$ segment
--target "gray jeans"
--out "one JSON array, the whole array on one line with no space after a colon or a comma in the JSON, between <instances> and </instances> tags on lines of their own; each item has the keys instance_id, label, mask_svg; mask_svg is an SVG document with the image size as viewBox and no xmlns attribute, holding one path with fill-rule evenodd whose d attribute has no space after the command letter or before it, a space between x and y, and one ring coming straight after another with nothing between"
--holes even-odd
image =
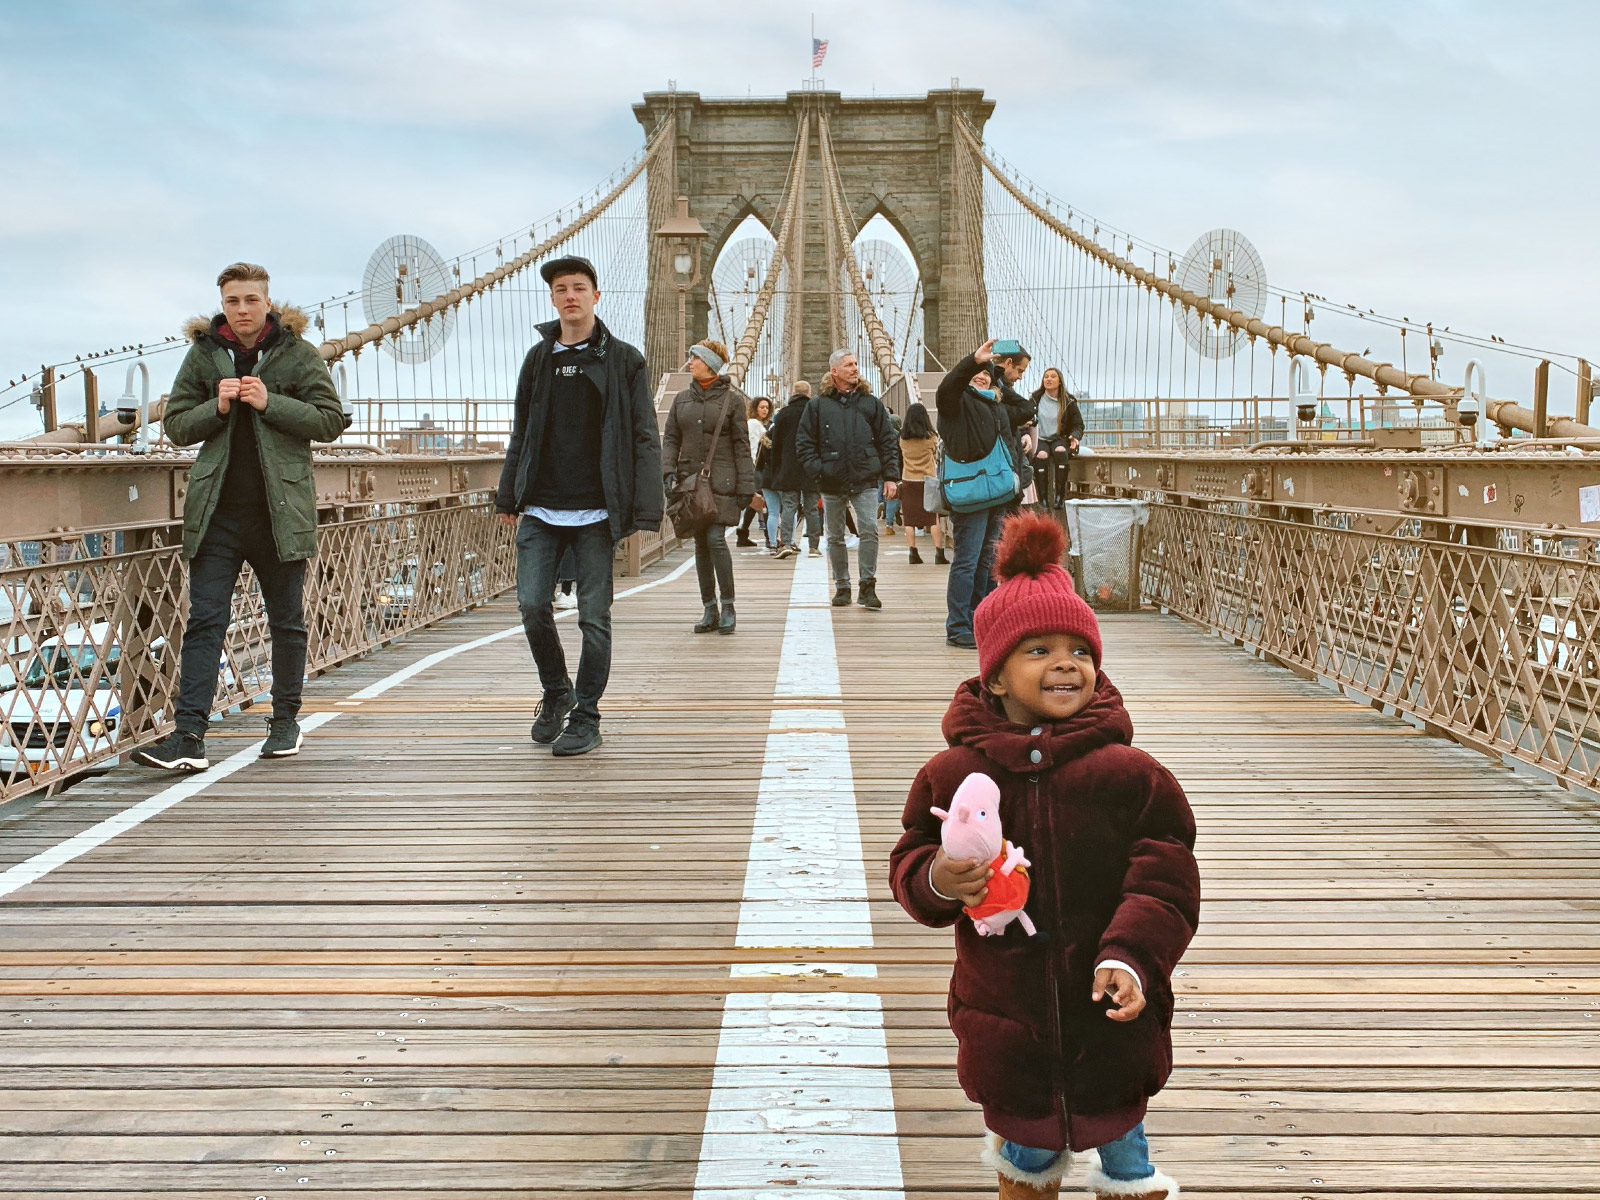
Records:
<instances>
[{"instance_id":1,"label":"gray jeans","mask_svg":"<svg viewBox=\"0 0 1600 1200\"><path fill-rule=\"evenodd\" d=\"M853 510L859 539L858 551L860 580L863 584L875 582L879 542L878 517L879 489L875 486L848 495L823 495L824 527L827 540L829 562L837 588L844 589L850 586L849 562L846 541L846 504Z\"/></svg>"},{"instance_id":2,"label":"gray jeans","mask_svg":"<svg viewBox=\"0 0 1600 1200\"><path fill-rule=\"evenodd\" d=\"M811 491L784 491L779 493L780 504L777 541L779 545L798 545L796 521L801 519L802 512L807 537L812 548L816 548L820 539L822 519L817 507L818 493Z\"/></svg>"}]
</instances>

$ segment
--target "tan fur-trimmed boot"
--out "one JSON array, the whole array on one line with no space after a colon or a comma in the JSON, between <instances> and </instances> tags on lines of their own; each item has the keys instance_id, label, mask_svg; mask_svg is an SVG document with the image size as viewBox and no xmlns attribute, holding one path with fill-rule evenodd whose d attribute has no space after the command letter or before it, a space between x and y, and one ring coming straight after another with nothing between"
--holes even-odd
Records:
<instances>
[{"instance_id":1,"label":"tan fur-trimmed boot","mask_svg":"<svg viewBox=\"0 0 1600 1200\"><path fill-rule=\"evenodd\" d=\"M1121 1181L1110 1178L1097 1166L1088 1173L1082 1184L1085 1189L1094 1192L1098 1200L1178 1200L1180 1193L1179 1185L1171 1178L1158 1170L1149 1178L1132 1181Z\"/></svg>"},{"instance_id":2,"label":"tan fur-trimmed boot","mask_svg":"<svg viewBox=\"0 0 1600 1200\"><path fill-rule=\"evenodd\" d=\"M995 1170L998 1177L998 1200L1053 1200L1058 1196L1062 1180L1072 1166L1072 1153L1064 1150L1057 1161L1044 1171L1035 1173L1022 1171L1007 1160L1000 1152L1005 1140L992 1132L986 1132L981 1161Z\"/></svg>"}]
</instances>

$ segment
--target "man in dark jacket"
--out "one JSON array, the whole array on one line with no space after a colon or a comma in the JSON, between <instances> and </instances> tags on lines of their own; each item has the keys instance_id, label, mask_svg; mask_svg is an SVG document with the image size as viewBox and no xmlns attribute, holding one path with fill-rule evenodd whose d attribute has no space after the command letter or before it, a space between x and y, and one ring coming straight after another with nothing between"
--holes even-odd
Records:
<instances>
[{"instance_id":1,"label":"man in dark jacket","mask_svg":"<svg viewBox=\"0 0 1600 1200\"><path fill-rule=\"evenodd\" d=\"M524 627L540 676L544 696L530 737L560 756L580 755L601 745L599 703L610 672L615 543L637 530L658 530L663 514L660 440L644 358L638 349L613 337L593 313L600 294L592 262L570 255L545 263L540 270L560 319L539 326L541 341L528 351L518 379L513 426L495 505L503 523L516 526L518 599ZM559 563L569 547L575 555L581 652L576 684L570 678L551 603Z\"/></svg>"},{"instance_id":2,"label":"man in dark jacket","mask_svg":"<svg viewBox=\"0 0 1600 1200\"><path fill-rule=\"evenodd\" d=\"M830 356L830 377L820 397L807 404L796 431L796 452L807 477L822 495L830 563L836 583L833 606L848 606L851 600L845 514L853 509L859 539L860 605L873 611L883 607L875 591L880 483L887 498L895 499L900 467L898 442L885 405L861 384L856 354L840 349Z\"/></svg>"},{"instance_id":3,"label":"man in dark jacket","mask_svg":"<svg viewBox=\"0 0 1600 1200\"><path fill-rule=\"evenodd\" d=\"M192 344L172 385L162 421L167 437L178 446L203 442L190 473L184 505L184 555L189 561L189 615L182 642L174 733L157 745L133 753L136 763L184 773L208 768L204 737L215 696L221 655L238 575L248 561L258 581L271 635L273 709L260 757L279 758L297 754L303 741L298 716L306 662L307 637L302 598L308 560L316 554L317 504L309 443L336 439L348 423L325 363L301 335L308 321L298 309L273 307L265 268L237 262L218 275L223 311L211 319L198 318L185 328Z\"/></svg>"},{"instance_id":4,"label":"man in dark jacket","mask_svg":"<svg viewBox=\"0 0 1600 1200\"><path fill-rule=\"evenodd\" d=\"M800 420L813 395L810 384L803 380L798 382L787 404L775 416L769 435L772 446L771 476L780 500L780 509L777 556L783 559L799 554L797 520L803 509L811 556L820 556L819 544L822 524L818 493L813 489L798 456L796 441Z\"/></svg>"}]
</instances>

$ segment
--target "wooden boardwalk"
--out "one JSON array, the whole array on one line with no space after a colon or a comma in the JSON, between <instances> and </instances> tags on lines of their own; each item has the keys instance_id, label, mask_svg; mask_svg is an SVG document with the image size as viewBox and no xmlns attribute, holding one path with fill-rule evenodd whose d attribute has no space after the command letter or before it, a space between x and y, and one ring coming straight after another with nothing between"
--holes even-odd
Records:
<instances>
[{"instance_id":1,"label":"wooden boardwalk","mask_svg":"<svg viewBox=\"0 0 1600 1200\"><path fill-rule=\"evenodd\" d=\"M462 651L367 699L350 698L411 664L516 624L506 599L312 682L308 710L333 715L294 761L250 764L0 898L0 1196L505 1198L646 1191L663 1198L775 1194L795 1179L826 1177L831 1152L855 1174L852 1197L896 1195L869 1164L890 1162L909 1197L993 1195L975 1152L981 1120L956 1087L944 1005L950 936L913 926L887 895L885 864L910 776L934 750L945 701L974 660L942 646L943 567L910 567L897 544L880 580L885 612L814 610L832 626L842 704L811 696L778 669L796 565L738 557L741 629L734 639L690 635L698 607L692 570L617 602L616 660L600 753L561 762L528 746L537 682L518 636ZM1174 769L1199 813L1204 926L1177 979L1177 1073L1148 1120L1156 1160L1196 1196L1600 1195L1600 815L1593 806L1304 682L1171 619L1145 614L1105 619L1106 669L1127 694L1139 743ZM764 768L771 784L774 711L816 710L817 737L847 737L868 891L870 938L828 948L737 946ZM160 792L169 781L126 768L53 799L0 811L1 872ZM808 1047L869 1077L871 1038L885 1048L891 1089L856 1088L853 1113L834 1125L781 1099L782 1050ZM737 1154L741 1135L792 1145L795 1171L738 1183ZM767 1005L777 1054L740 1056L739 1014ZM214 760L259 736L259 716L231 717L211 737ZM734 1087L741 1062L772 1089Z\"/></svg>"}]
</instances>

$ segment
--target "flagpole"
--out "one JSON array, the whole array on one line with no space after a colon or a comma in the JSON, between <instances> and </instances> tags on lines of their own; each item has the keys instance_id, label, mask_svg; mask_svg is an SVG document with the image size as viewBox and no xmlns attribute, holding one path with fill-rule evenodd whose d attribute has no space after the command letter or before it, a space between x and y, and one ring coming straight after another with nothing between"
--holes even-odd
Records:
<instances>
[{"instance_id":1,"label":"flagpole","mask_svg":"<svg viewBox=\"0 0 1600 1200\"><path fill-rule=\"evenodd\" d=\"M811 82L813 90L816 80L815 47L816 45L815 32L815 16L813 11L811 17L811 60L812 64L811 73Z\"/></svg>"}]
</instances>

